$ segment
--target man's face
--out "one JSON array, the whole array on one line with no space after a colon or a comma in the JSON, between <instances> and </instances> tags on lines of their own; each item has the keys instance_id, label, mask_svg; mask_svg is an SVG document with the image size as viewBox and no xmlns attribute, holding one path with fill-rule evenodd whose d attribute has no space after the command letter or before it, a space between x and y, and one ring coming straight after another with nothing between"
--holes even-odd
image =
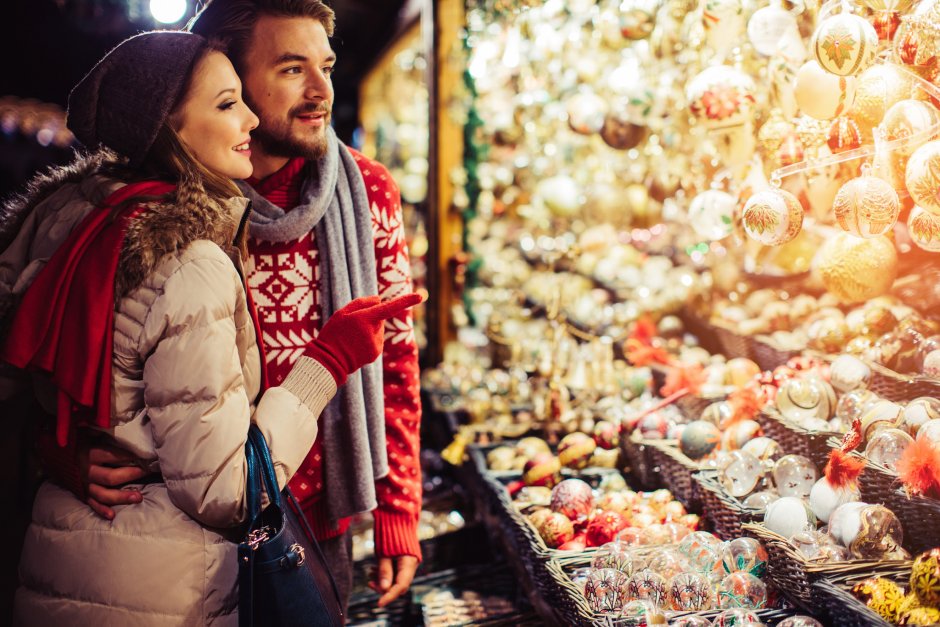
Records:
<instances>
[{"instance_id":1,"label":"man's face","mask_svg":"<svg viewBox=\"0 0 940 627\"><path fill-rule=\"evenodd\" d=\"M257 147L272 157L303 157L313 159L319 158L326 151L326 129L329 124L334 93L331 78L336 58L323 25L313 18L262 16L257 22L245 55L243 79L246 100L260 119L260 125L251 135Z\"/></svg>"}]
</instances>

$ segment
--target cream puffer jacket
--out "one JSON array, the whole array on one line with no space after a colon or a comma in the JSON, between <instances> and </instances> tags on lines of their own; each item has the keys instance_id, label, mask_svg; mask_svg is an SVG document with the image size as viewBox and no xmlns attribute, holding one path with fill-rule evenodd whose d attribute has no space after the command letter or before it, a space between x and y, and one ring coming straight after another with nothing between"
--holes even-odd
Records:
<instances>
[{"instance_id":1,"label":"cream puffer jacket","mask_svg":"<svg viewBox=\"0 0 940 627\"><path fill-rule=\"evenodd\" d=\"M163 479L142 486L143 504L118 507L113 522L101 519L71 493L47 482L39 490L20 562L20 586L15 597L14 622L21 625L167 626L237 624L237 562L231 527L243 519L246 475L244 448L251 421L260 427L270 446L281 486L285 485L310 450L317 433L317 417L337 389L331 375L316 361L302 357L282 386L268 389L256 402L260 386L260 355L235 252L230 245L246 209L244 198L224 206L225 215L203 215L188 206L144 213L128 230L117 282L137 274L143 281L119 301L116 309L113 358L112 427L107 434L116 445L132 451ZM85 215L117 186L99 177L63 186L32 209L14 242L0 255L0 288L6 295L22 293L48 257ZM164 247L179 249L161 256ZM156 250L158 255L133 254Z\"/></svg>"}]
</instances>

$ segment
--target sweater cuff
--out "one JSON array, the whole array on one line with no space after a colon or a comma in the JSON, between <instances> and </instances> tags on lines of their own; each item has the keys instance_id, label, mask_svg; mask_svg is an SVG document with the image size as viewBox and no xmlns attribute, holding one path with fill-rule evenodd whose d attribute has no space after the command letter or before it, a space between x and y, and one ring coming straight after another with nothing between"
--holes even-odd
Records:
<instances>
[{"instance_id":1,"label":"sweater cuff","mask_svg":"<svg viewBox=\"0 0 940 627\"><path fill-rule=\"evenodd\" d=\"M301 356L293 366L288 375L280 386L293 394L317 416L321 413L323 409L336 393L337 387L335 379L321 363L309 357Z\"/></svg>"},{"instance_id":2,"label":"sweater cuff","mask_svg":"<svg viewBox=\"0 0 940 627\"><path fill-rule=\"evenodd\" d=\"M409 515L384 511L376 508L373 512L374 520L374 532L375 552L378 557L397 557L405 555L416 557L420 562L422 558L421 550L418 538L418 521L416 517Z\"/></svg>"},{"instance_id":3,"label":"sweater cuff","mask_svg":"<svg viewBox=\"0 0 940 627\"><path fill-rule=\"evenodd\" d=\"M38 438L37 446L42 467L50 481L67 489L83 502L87 499L87 489L82 477L81 469L75 444L71 441L68 447L60 447L56 441L56 435L51 432L43 431Z\"/></svg>"}]
</instances>

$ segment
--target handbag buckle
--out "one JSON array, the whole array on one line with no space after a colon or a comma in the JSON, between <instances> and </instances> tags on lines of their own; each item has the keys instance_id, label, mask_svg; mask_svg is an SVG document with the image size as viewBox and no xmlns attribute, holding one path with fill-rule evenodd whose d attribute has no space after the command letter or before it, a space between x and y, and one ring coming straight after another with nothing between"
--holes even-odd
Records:
<instances>
[{"instance_id":1,"label":"handbag buckle","mask_svg":"<svg viewBox=\"0 0 940 627\"><path fill-rule=\"evenodd\" d=\"M257 550L260 546L270 538L273 530L270 526L264 526L257 529L250 531L247 537L246 543L251 549L253 551Z\"/></svg>"},{"instance_id":2,"label":"handbag buckle","mask_svg":"<svg viewBox=\"0 0 940 627\"><path fill-rule=\"evenodd\" d=\"M305 561L305 552L303 547L300 544L296 543L290 547L290 550L296 552L299 556L299 558L296 565L298 566L302 565Z\"/></svg>"}]
</instances>

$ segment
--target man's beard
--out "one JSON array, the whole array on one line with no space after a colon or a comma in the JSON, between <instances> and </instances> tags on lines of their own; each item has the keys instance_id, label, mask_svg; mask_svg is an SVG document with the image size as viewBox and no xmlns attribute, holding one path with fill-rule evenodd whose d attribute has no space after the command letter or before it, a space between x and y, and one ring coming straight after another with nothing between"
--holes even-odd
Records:
<instances>
[{"instance_id":1,"label":"man's beard","mask_svg":"<svg viewBox=\"0 0 940 627\"><path fill-rule=\"evenodd\" d=\"M319 105L311 104L300 105L291 109L285 118L263 116L258 108L253 107L260 119L259 126L252 133L252 143L256 142L263 152L272 156L288 158L301 157L312 160L317 160L325 154L327 149L326 129L331 119L331 106L327 103L320 103ZM324 126L317 130L300 128L304 133L292 132L292 123L296 116L316 112L324 112Z\"/></svg>"}]
</instances>

